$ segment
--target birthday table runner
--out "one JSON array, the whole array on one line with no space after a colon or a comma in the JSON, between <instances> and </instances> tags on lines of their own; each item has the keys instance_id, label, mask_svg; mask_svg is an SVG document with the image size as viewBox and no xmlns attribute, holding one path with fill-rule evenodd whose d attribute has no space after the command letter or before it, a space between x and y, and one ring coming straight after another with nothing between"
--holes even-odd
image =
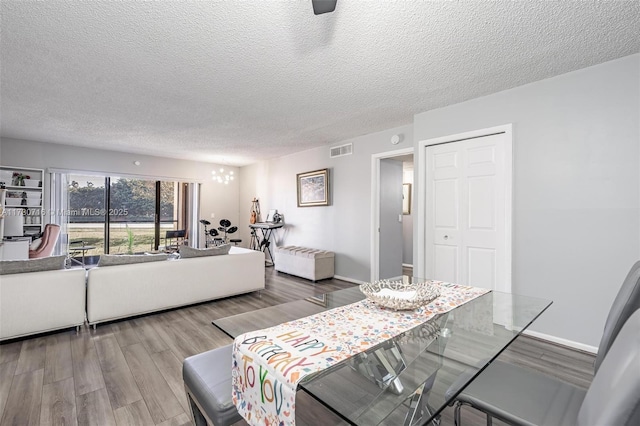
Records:
<instances>
[{"instance_id":1,"label":"birthday table runner","mask_svg":"<svg viewBox=\"0 0 640 426\"><path fill-rule=\"evenodd\" d=\"M261 330L246 333L237 337L233 345L232 378L233 383L232 398L240 414L252 425L295 425L295 396L298 383L306 376L323 370L415 327L438 315L449 311L490 291L485 289L440 282L434 282L441 287L440 296L426 306L413 311L395 311L377 306L367 299L351 304Z\"/></svg>"}]
</instances>

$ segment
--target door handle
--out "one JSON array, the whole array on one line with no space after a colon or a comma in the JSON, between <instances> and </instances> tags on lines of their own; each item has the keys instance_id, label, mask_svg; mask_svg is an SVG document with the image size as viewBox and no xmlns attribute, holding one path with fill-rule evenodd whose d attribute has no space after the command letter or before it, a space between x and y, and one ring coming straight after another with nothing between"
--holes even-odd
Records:
<instances>
[{"instance_id":1,"label":"door handle","mask_svg":"<svg viewBox=\"0 0 640 426\"><path fill-rule=\"evenodd\" d=\"M448 238L448 235L446 235L442 238L445 240L448 240L449 236Z\"/></svg>"}]
</instances>

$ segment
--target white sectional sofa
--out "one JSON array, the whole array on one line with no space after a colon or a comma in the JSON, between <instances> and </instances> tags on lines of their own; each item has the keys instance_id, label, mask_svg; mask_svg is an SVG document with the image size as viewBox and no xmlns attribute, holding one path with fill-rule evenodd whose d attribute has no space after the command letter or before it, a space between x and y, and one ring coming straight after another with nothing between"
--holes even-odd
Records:
<instances>
[{"instance_id":1,"label":"white sectional sofa","mask_svg":"<svg viewBox=\"0 0 640 426\"><path fill-rule=\"evenodd\" d=\"M183 259L94 268L88 271L87 286L87 321L93 325L103 322L196 303L264 289L265 285L265 260L263 252L236 247L232 247L228 255L211 256Z\"/></svg>"},{"instance_id":2,"label":"white sectional sofa","mask_svg":"<svg viewBox=\"0 0 640 426\"><path fill-rule=\"evenodd\" d=\"M61 270L0 275L0 340L4 340L44 332L82 325L85 321L85 269Z\"/></svg>"}]
</instances>

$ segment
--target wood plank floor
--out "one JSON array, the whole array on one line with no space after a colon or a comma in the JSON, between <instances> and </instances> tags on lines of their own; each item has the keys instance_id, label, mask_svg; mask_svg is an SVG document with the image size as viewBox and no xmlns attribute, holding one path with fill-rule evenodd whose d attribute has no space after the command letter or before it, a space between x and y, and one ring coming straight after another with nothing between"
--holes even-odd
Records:
<instances>
[{"instance_id":1,"label":"wood plank floor","mask_svg":"<svg viewBox=\"0 0 640 426\"><path fill-rule=\"evenodd\" d=\"M0 344L0 426L11 425L191 425L190 418L182 381L181 366L185 357L229 344L232 340L212 325L212 320L349 287L353 284L337 280L325 280L316 284L266 268L267 287L264 291L101 325L95 331L85 326L80 333L69 330ZM590 380L594 356L522 336L501 357L506 360L553 375L586 388ZM298 404L309 408L299 420L299 424L319 425L338 424L338 420L327 414L306 396L300 396ZM484 417L466 408L463 413L464 425L484 425ZM448 409L443 413L442 424L452 424L452 410Z\"/></svg>"}]
</instances>

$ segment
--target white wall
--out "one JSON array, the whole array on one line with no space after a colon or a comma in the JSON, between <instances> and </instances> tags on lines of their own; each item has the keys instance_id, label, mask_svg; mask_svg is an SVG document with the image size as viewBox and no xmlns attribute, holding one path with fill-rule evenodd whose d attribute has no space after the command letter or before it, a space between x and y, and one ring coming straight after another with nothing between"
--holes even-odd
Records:
<instances>
[{"instance_id":1,"label":"white wall","mask_svg":"<svg viewBox=\"0 0 640 426\"><path fill-rule=\"evenodd\" d=\"M221 218L228 218L235 226L239 222L239 183L236 179L229 185L220 184L211 180L211 171L222 166L214 164L110 151L31 141L2 138L0 142L0 164L4 165L40 168L57 168L82 171L95 171L114 174L138 175L148 177L162 177L202 182L200 217L211 220L211 213L215 214L216 225ZM238 175L239 168L223 166ZM132 163L137 160L142 163L138 167Z\"/></svg>"},{"instance_id":2,"label":"white wall","mask_svg":"<svg viewBox=\"0 0 640 426\"><path fill-rule=\"evenodd\" d=\"M554 304L531 328L536 331L592 346L598 345L608 310L629 268L640 257L640 79L639 54L624 58L470 101L416 115L414 122L415 145L422 140L512 123L514 132L513 292L552 299ZM424 251L416 245L414 259L414 267ZM424 232L423 220L417 217L416 232ZM416 191L425 190L420 182L416 182ZM415 162L416 169L425 166Z\"/></svg>"},{"instance_id":3,"label":"white wall","mask_svg":"<svg viewBox=\"0 0 640 426\"><path fill-rule=\"evenodd\" d=\"M286 227L278 231L279 244L303 245L336 251L336 275L364 281L370 280L371 155L417 145L422 140L510 123L514 125L514 226L513 288L516 293L552 299L555 304L534 324L533 329L546 334L593 346L597 345L608 309L628 269L640 256L640 89L639 54L470 101L416 115L413 124L344 141L354 143L354 155L330 159L327 146L258 163L241 169L238 180L230 186L220 186L210 181L211 164L7 139L0 140L0 163L44 168L51 167L202 180L202 217L209 218L212 211L218 220L224 216L239 226L244 245L248 244L249 211L253 197L259 197L264 217L269 208L277 208L285 217ZM327 207L297 208L295 174L329 167L332 190L331 205ZM424 231L424 220L414 215L414 236ZM395 133L404 133L403 142L395 147L388 142ZM414 268L420 261L422 250L414 245ZM419 182L414 182L414 209L417 192L423 189ZM136 158L143 163L138 169L132 163ZM416 175L420 165L415 162Z\"/></svg>"},{"instance_id":4,"label":"white wall","mask_svg":"<svg viewBox=\"0 0 640 426\"><path fill-rule=\"evenodd\" d=\"M411 147L413 139L412 124L340 142L336 145L353 142L353 155L330 159L328 146L289 155L241 168L240 178L242 182L240 190L241 204L241 221L248 224L250 201L255 196L260 197L261 210L265 213L270 209L275 209L284 214L286 226L277 231L279 244L304 246L335 251L336 255L335 265L337 275L361 281L370 281L371 181L371 154ZM330 168L331 194L331 206L297 208L296 174L325 168ZM397 145L390 145L391 135L404 133L403 141Z\"/></svg>"},{"instance_id":5,"label":"white wall","mask_svg":"<svg viewBox=\"0 0 640 426\"><path fill-rule=\"evenodd\" d=\"M242 246L248 248L250 243L250 229L248 226L250 222L250 216L252 205L252 199L257 198L261 207L260 216L256 219L259 221L264 221L268 212L269 200L269 161L263 161L247 166L241 167L239 177L240 182L239 195L240 199L239 201L240 207L239 222L240 238L242 238ZM278 209L280 213L283 213L282 209Z\"/></svg>"}]
</instances>

